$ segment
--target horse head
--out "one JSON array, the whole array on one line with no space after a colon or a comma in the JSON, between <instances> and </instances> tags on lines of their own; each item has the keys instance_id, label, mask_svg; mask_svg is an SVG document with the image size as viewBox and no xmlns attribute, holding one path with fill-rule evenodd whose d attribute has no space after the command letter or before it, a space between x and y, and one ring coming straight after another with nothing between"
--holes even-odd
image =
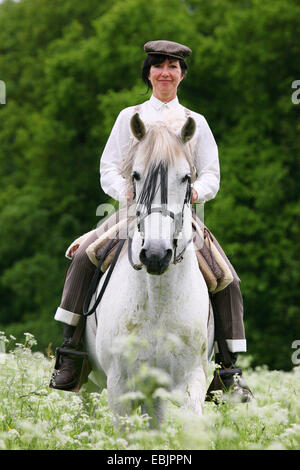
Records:
<instances>
[{"instance_id":1,"label":"horse head","mask_svg":"<svg viewBox=\"0 0 300 470\"><path fill-rule=\"evenodd\" d=\"M191 186L194 172L189 148L187 144L194 135L196 127L194 119L189 117L178 132L171 130L165 122L159 122L149 125L148 130L137 112L132 118L130 124L132 132L137 141L132 153L131 168L131 178L134 188L136 211L135 253L141 263L133 266L137 268L145 267L148 273L159 275L167 270L172 259L175 264L182 259L183 254L192 236L190 203L191 199Z\"/></svg>"}]
</instances>

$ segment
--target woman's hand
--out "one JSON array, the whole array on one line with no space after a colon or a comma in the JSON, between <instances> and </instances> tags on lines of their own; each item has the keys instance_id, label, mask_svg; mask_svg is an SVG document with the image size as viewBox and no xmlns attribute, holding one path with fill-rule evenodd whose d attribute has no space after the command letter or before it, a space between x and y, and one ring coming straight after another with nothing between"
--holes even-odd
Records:
<instances>
[{"instance_id":1,"label":"woman's hand","mask_svg":"<svg viewBox=\"0 0 300 470\"><path fill-rule=\"evenodd\" d=\"M192 202L193 204L196 200L197 202L198 196L198 194L196 190L194 189L192 189Z\"/></svg>"},{"instance_id":2,"label":"woman's hand","mask_svg":"<svg viewBox=\"0 0 300 470\"><path fill-rule=\"evenodd\" d=\"M127 191L126 196L127 201L129 201L133 199L134 190L132 187L131 189Z\"/></svg>"}]
</instances>

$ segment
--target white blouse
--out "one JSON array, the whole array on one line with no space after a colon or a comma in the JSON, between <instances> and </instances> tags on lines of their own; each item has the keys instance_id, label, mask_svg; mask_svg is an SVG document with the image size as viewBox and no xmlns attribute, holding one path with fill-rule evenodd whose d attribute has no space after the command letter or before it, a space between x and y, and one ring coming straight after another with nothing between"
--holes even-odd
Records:
<instances>
[{"instance_id":1,"label":"white blouse","mask_svg":"<svg viewBox=\"0 0 300 470\"><path fill-rule=\"evenodd\" d=\"M123 158L133 138L130 128L130 120L135 111L135 106L131 106L121 111L117 118L102 154L100 162L100 183L104 192L116 200L120 200L126 198L126 188L125 179L120 175ZM205 202L215 197L219 189L220 179L220 173L217 144L206 120L201 114L191 111L190 114L196 121L196 131L194 136L191 141L194 163L197 173L197 179L193 182L193 187L198 193L198 202ZM140 105L139 112L141 118L146 124L159 120L166 120L168 116L178 114L185 122L185 109L179 102L177 97L169 103L163 103L152 95L149 100Z\"/></svg>"}]
</instances>

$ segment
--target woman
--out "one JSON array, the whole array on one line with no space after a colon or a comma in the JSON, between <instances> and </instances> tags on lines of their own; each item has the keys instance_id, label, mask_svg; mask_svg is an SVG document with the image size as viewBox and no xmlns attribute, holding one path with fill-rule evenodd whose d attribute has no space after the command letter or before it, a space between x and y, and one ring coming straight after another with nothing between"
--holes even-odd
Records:
<instances>
[{"instance_id":1,"label":"woman","mask_svg":"<svg viewBox=\"0 0 300 470\"><path fill-rule=\"evenodd\" d=\"M177 91L187 72L186 58L191 54L191 50L184 45L169 41L152 41L145 44L144 49L147 54L142 71L142 79L153 92L151 98L139 106L139 113L143 121L148 123L163 119L169 114L185 115L185 108L178 102ZM222 350L216 354L216 360L224 370L223 380L227 388L234 383L233 374L241 374L240 369L235 369L236 353L247 349L244 333L242 299L239 287L239 279L232 267L234 280L227 288L215 295L212 300L219 340L218 345L223 345ZM96 230L91 232L76 252L68 272L60 306L56 311L55 319L64 323L64 346L68 345L82 313L83 304L95 267L86 255L86 248L98 237ZM130 120L137 107L133 106L122 110L114 125L102 155L100 164L101 186L106 193L117 200L132 199L133 190L127 188L121 173L122 161L131 143L132 135L130 128ZM204 117L196 112L189 111L196 122L197 128L193 141L193 155L197 178L193 184L192 195L192 202L205 202L215 197L218 191L220 178L218 151L214 137ZM78 365L73 358L65 356L62 362L59 375L55 378L56 388L72 389L78 377ZM222 388L217 376L209 389L209 396L213 397L212 390ZM238 382L235 386L245 391ZM224 258L226 254L219 248Z\"/></svg>"},{"instance_id":2,"label":"woman","mask_svg":"<svg viewBox=\"0 0 300 470\"><path fill-rule=\"evenodd\" d=\"M164 113L172 111L184 114L184 108L179 103L177 96L177 90L187 71L187 67L184 59L191 54L191 50L185 46L178 45L169 41L152 41L143 46L148 54L142 69L142 78L149 88L153 88L153 93L149 101L142 104L139 110L142 120L149 122L161 119ZM119 200L125 197L126 188L125 182L120 173L120 167L122 159L130 142L131 136L129 121L135 109L134 106L125 109L119 114L101 158L100 170L101 176L101 185L104 191L115 199ZM219 188L219 182L220 178L219 171L218 151L214 138L204 117L196 113L191 113L198 125L198 151L195 155L195 163L198 173L198 178L194 184L193 191L193 202L200 201L204 202L214 198ZM126 197L130 198L130 192Z\"/></svg>"}]
</instances>

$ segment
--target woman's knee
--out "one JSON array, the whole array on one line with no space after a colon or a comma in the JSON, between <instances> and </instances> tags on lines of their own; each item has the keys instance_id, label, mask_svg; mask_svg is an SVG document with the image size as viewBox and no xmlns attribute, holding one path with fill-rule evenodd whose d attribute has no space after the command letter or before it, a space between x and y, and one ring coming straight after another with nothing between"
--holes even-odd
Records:
<instances>
[{"instance_id":1,"label":"woman's knee","mask_svg":"<svg viewBox=\"0 0 300 470\"><path fill-rule=\"evenodd\" d=\"M90 267L94 266L93 264L90 260L86 252L86 250L82 250L78 249L73 255L72 264L75 265L82 267Z\"/></svg>"},{"instance_id":2,"label":"woman's knee","mask_svg":"<svg viewBox=\"0 0 300 470\"><path fill-rule=\"evenodd\" d=\"M95 266L91 261L88 256L86 251L89 246L97 239L97 237L96 233L92 233L87 240L84 241L76 250L73 255L72 262L72 264L79 266L93 268L94 270Z\"/></svg>"}]
</instances>

